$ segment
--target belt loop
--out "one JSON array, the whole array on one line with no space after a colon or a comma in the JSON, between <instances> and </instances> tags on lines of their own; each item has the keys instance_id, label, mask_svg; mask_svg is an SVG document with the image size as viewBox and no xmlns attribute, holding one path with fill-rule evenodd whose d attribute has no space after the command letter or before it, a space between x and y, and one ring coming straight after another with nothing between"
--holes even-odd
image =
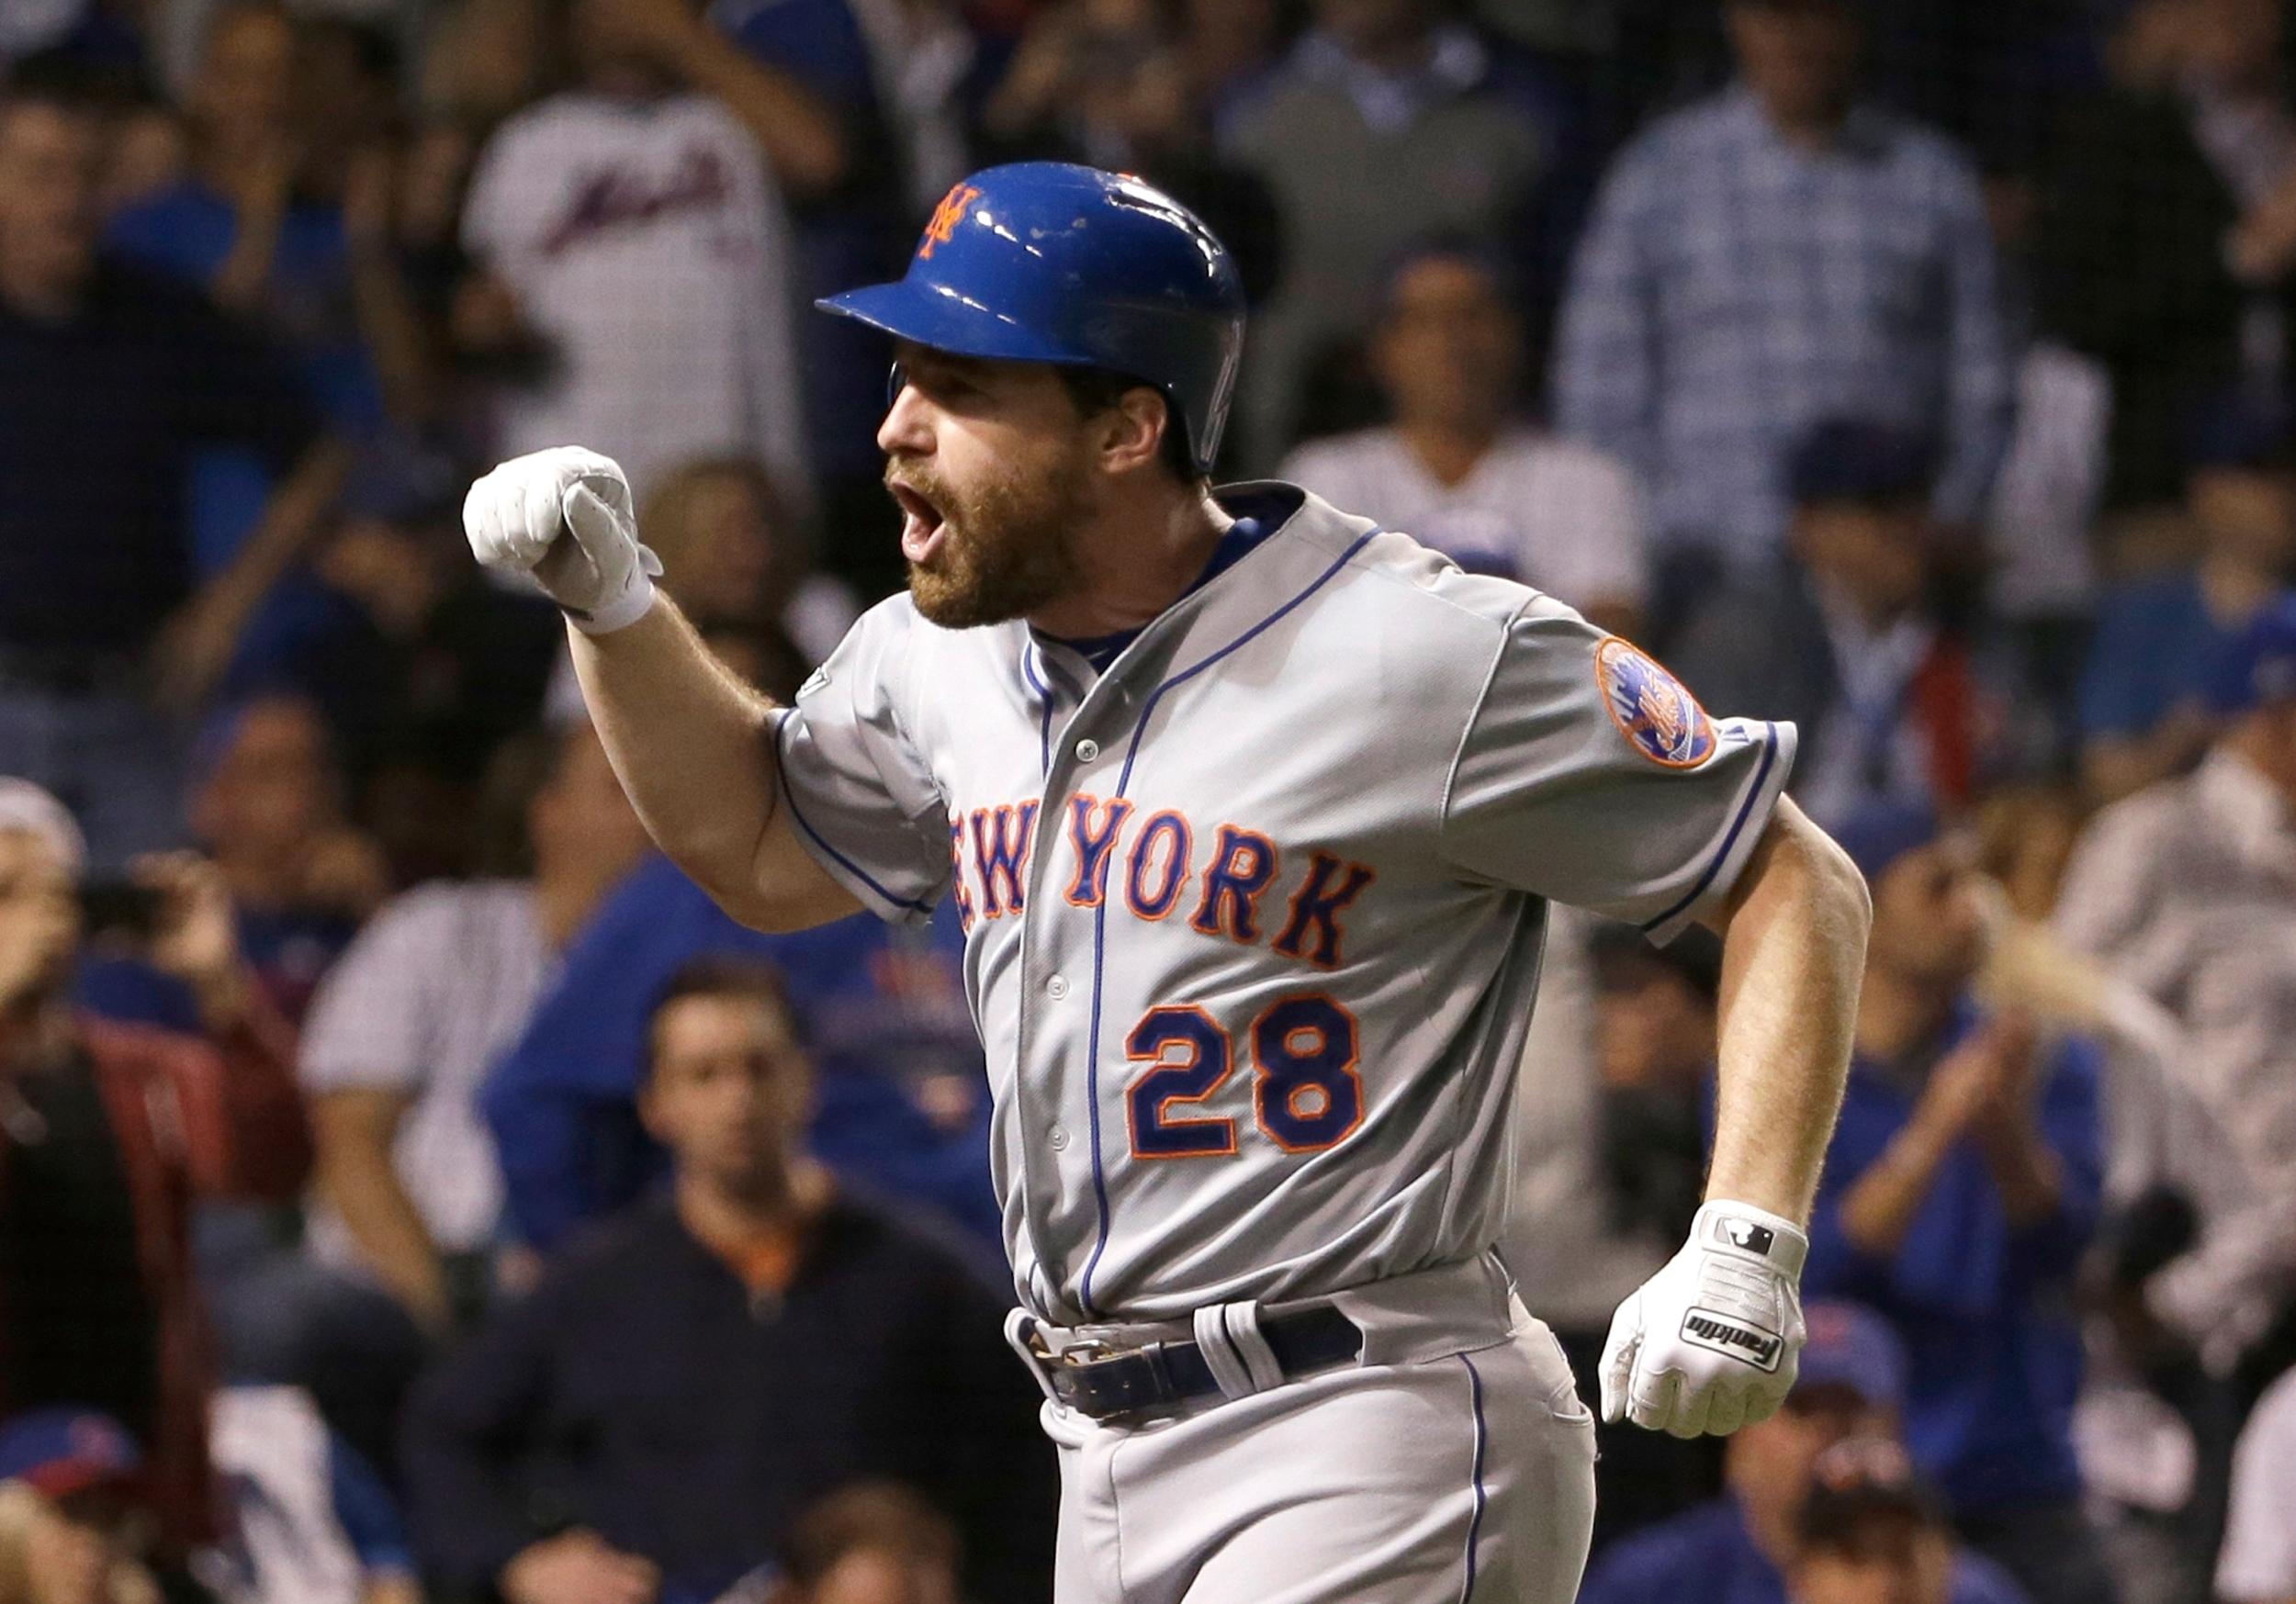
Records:
<instances>
[{"instance_id":1,"label":"belt loop","mask_svg":"<svg viewBox=\"0 0 2296 1604\"><path fill-rule=\"evenodd\" d=\"M1037 1352L1033 1340L1037 1326L1036 1319L1024 1309L1016 1307L1008 1311L1004 1325L1004 1334L1007 1341L1030 1370L1048 1401L1059 1406L1062 1401L1055 1390L1049 1367L1043 1356Z\"/></svg>"},{"instance_id":2,"label":"belt loop","mask_svg":"<svg viewBox=\"0 0 2296 1604\"><path fill-rule=\"evenodd\" d=\"M1229 1339L1222 1316L1229 1306L1206 1306L1196 1310L1192 1318L1196 1343L1224 1398L1232 1401L1262 1390L1247 1363Z\"/></svg>"},{"instance_id":3,"label":"belt loop","mask_svg":"<svg viewBox=\"0 0 2296 1604\"><path fill-rule=\"evenodd\" d=\"M1282 1367L1260 1329L1260 1305L1255 1300L1206 1307L1195 1312L1193 1326L1198 1346L1224 1397L1232 1400L1282 1385L1286 1378Z\"/></svg>"}]
</instances>

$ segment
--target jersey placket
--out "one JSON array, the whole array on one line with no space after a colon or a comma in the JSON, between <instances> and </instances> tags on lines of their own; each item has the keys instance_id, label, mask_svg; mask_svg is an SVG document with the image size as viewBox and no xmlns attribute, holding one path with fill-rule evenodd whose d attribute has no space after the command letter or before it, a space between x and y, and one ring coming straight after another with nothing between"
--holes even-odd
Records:
<instances>
[{"instance_id":1,"label":"jersey placket","mask_svg":"<svg viewBox=\"0 0 2296 1604\"><path fill-rule=\"evenodd\" d=\"M1052 1216L1061 1203L1060 1188L1039 1185L1040 1167L1030 1161L1041 1140L1055 1155L1048 1172L1057 1183L1068 1148L1080 1138L1090 1145L1097 1232L1106 1234L1108 1209L1097 1086L1098 989L1095 957L1106 932L1074 917L1052 861L1063 850L1070 800L1105 754L1120 752L1134 699L1123 682L1121 660L1101 676L1064 648L1055 656L1031 640L1021 651L1022 676L1041 701L1040 743L1045 770L1020 927L1021 1002L1014 1091L1028 1235L1033 1251L1036 1301L1041 1309L1057 1309L1064 1300L1073 1268L1064 1259L1054 1262L1052 1245L1070 1237ZM1061 1013L1066 1026L1071 1009L1082 1012L1083 1026L1053 1034L1083 1038L1083 1074L1041 1059L1040 1018L1046 1010ZM1086 1102L1084 1131L1076 1130L1072 1089L1081 1087Z\"/></svg>"}]
</instances>

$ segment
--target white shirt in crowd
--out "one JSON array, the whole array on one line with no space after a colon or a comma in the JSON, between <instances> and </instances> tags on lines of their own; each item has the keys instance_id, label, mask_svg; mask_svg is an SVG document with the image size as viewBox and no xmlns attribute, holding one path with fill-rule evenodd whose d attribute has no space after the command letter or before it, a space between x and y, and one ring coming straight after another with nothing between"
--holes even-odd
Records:
<instances>
[{"instance_id":1,"label":"white shirt in crowd","mask_svg":"<svg viewBox=\"0 0 2296 1604\"><path fill-rule=\"evenodd\" d=\"M663 470L697 454L754 455L803 506L809 489L793 340L794 249L782 196L750 134L715 99L684 94L640 104L573 92L550 98L508 119L487 143L475 174L462 226L465 245L514 293L527 324L551 347L551 371L535 386L508 389L501 404L499 449L505 457L574 441L619 460L641 497Z\"/></svg>"},{"instance_id":2,"label":"white shirt in crowd","mask_svg":"<svg viewBox=\"0 0 2296 1604\"><path fill-rule=\"evenodd\" d=\"M236 1385L219 1388L210 1398L210 1458L231 1500L228 1542L194 1558L194 1572L222 1604L365 1604L370 1580L399 1575L411 1586L413 1578L392 1566L370 1574L339 1504L338 1455L343 1452L307 1391L286 1385Z\"/></svg>"},{"instance_id":3,"label":"white shirt in crowd","mask_svg":"<svg viewBox=\"0 0 2296 1604\"><path fill-rule=\"evenodd\" d=\"M2243 1430L2235 1452L2226 1533L2217 1569L2216 1593L2229 1604L2282 1604L2296 1598L2296 1371L2283 1375L2265 1393Z\"/></svg>"},{"instance_id":4,"label":"white shirt in crowd","mask_svg":"<svg viewBox=\"0 0 2296 1604\"><path fill-rule=\"evenodd\" d=\"M2146 1294L2155 1313L2197 1342L2211 1364L2224 1366L2262 1332L2296 1285L2296 830L2268 781L2229 750L2218 749L2190 775L2158 783L2102 811L2090 824L2068 864L2054 920L2060 937L2167 1010L2184 1033L2180 1050L2162 1067L2206 1119L2178 1118L2164 1172L2190 1196L2200 1220L2200 1242L2157 1275Z\"/></svg>"},{"instance_id":5,"label":"white shirt in crowd","mask_svg":"<svg viewBox=\"0 0 2296 1604\"><path fill-rule=\"evenodd\" d=\"M1613 458L1582 443L1557 439L1527 427L1507 429L1460 483L1446 486L1434 477L1398 431L1385 427L1307 443L1290 454L1277 476L1301 486L1346 511L1374 519L1451 556L1467 569L1514 578L1581 609L1605 603L1642 607L1648 593L1646 514L1641 496L1630 474Z\"/></svg>"},{"instance_id":6,"label":"white shirt in crowd","mask_svg":"<svg viewBox=\"0 0 2296 1604\"><path fill-rule=\"evenodd\" d=\"M304 1090L314 1096L352 1088L403 1092L412 1102L395 1139L394 1159L401 1183L443 1252L484 1251L493 1239L504 1191L492 1141L476 1105L482 1080L522 1033L556 969L531 886L521 881L418 886L382 909L334 967L315 999L302 1033L299 1074ZM312 1208L308 1239L320 1260L343 1269L361 1268L360 1251L338 1217L321 1200Z\"/></svg>"}]
</instances>

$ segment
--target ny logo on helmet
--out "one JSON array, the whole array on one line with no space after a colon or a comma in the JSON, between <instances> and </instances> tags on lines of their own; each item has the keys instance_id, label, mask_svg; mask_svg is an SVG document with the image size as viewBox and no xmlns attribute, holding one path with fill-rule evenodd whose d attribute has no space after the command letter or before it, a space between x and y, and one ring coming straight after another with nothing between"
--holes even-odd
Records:
<instances>
[{"instance_id":1,"label":"ny logo on helmet","mask_svg":"<svg viewBox=\"0 0 2296 1604\"><path fill-rule=\"evenodd\" d=\"M983 193L979 188L968 184L960 183L942 198L926 227L917 252L918 259L929 260L938 245L949 242L964 218L966 208Z\"/></svg>"}]
</instances>

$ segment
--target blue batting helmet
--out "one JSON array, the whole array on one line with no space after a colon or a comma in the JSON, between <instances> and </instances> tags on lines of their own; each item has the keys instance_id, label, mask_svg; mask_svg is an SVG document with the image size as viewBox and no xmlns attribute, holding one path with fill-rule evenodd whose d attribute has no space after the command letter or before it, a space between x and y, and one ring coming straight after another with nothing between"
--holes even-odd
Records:
<instances>
[{"instance_id":1,"label":"blue batting helmet","mask_svg":"<svg viewBox=\"0 0 2296 1604\"><path fill-rule=\"evenodd\" d=\"M1244 297L1229 253L1202 222L1178 202L1137 179L1068 163L1025 163L977 172L950 191L929 221L904 279L826 297L816 305L923 345L960 355L1101 368L1151 386L1165 396L1199 472L1210 471L1230 406L1242 343Z\"/></svg>"}]
</instances>

